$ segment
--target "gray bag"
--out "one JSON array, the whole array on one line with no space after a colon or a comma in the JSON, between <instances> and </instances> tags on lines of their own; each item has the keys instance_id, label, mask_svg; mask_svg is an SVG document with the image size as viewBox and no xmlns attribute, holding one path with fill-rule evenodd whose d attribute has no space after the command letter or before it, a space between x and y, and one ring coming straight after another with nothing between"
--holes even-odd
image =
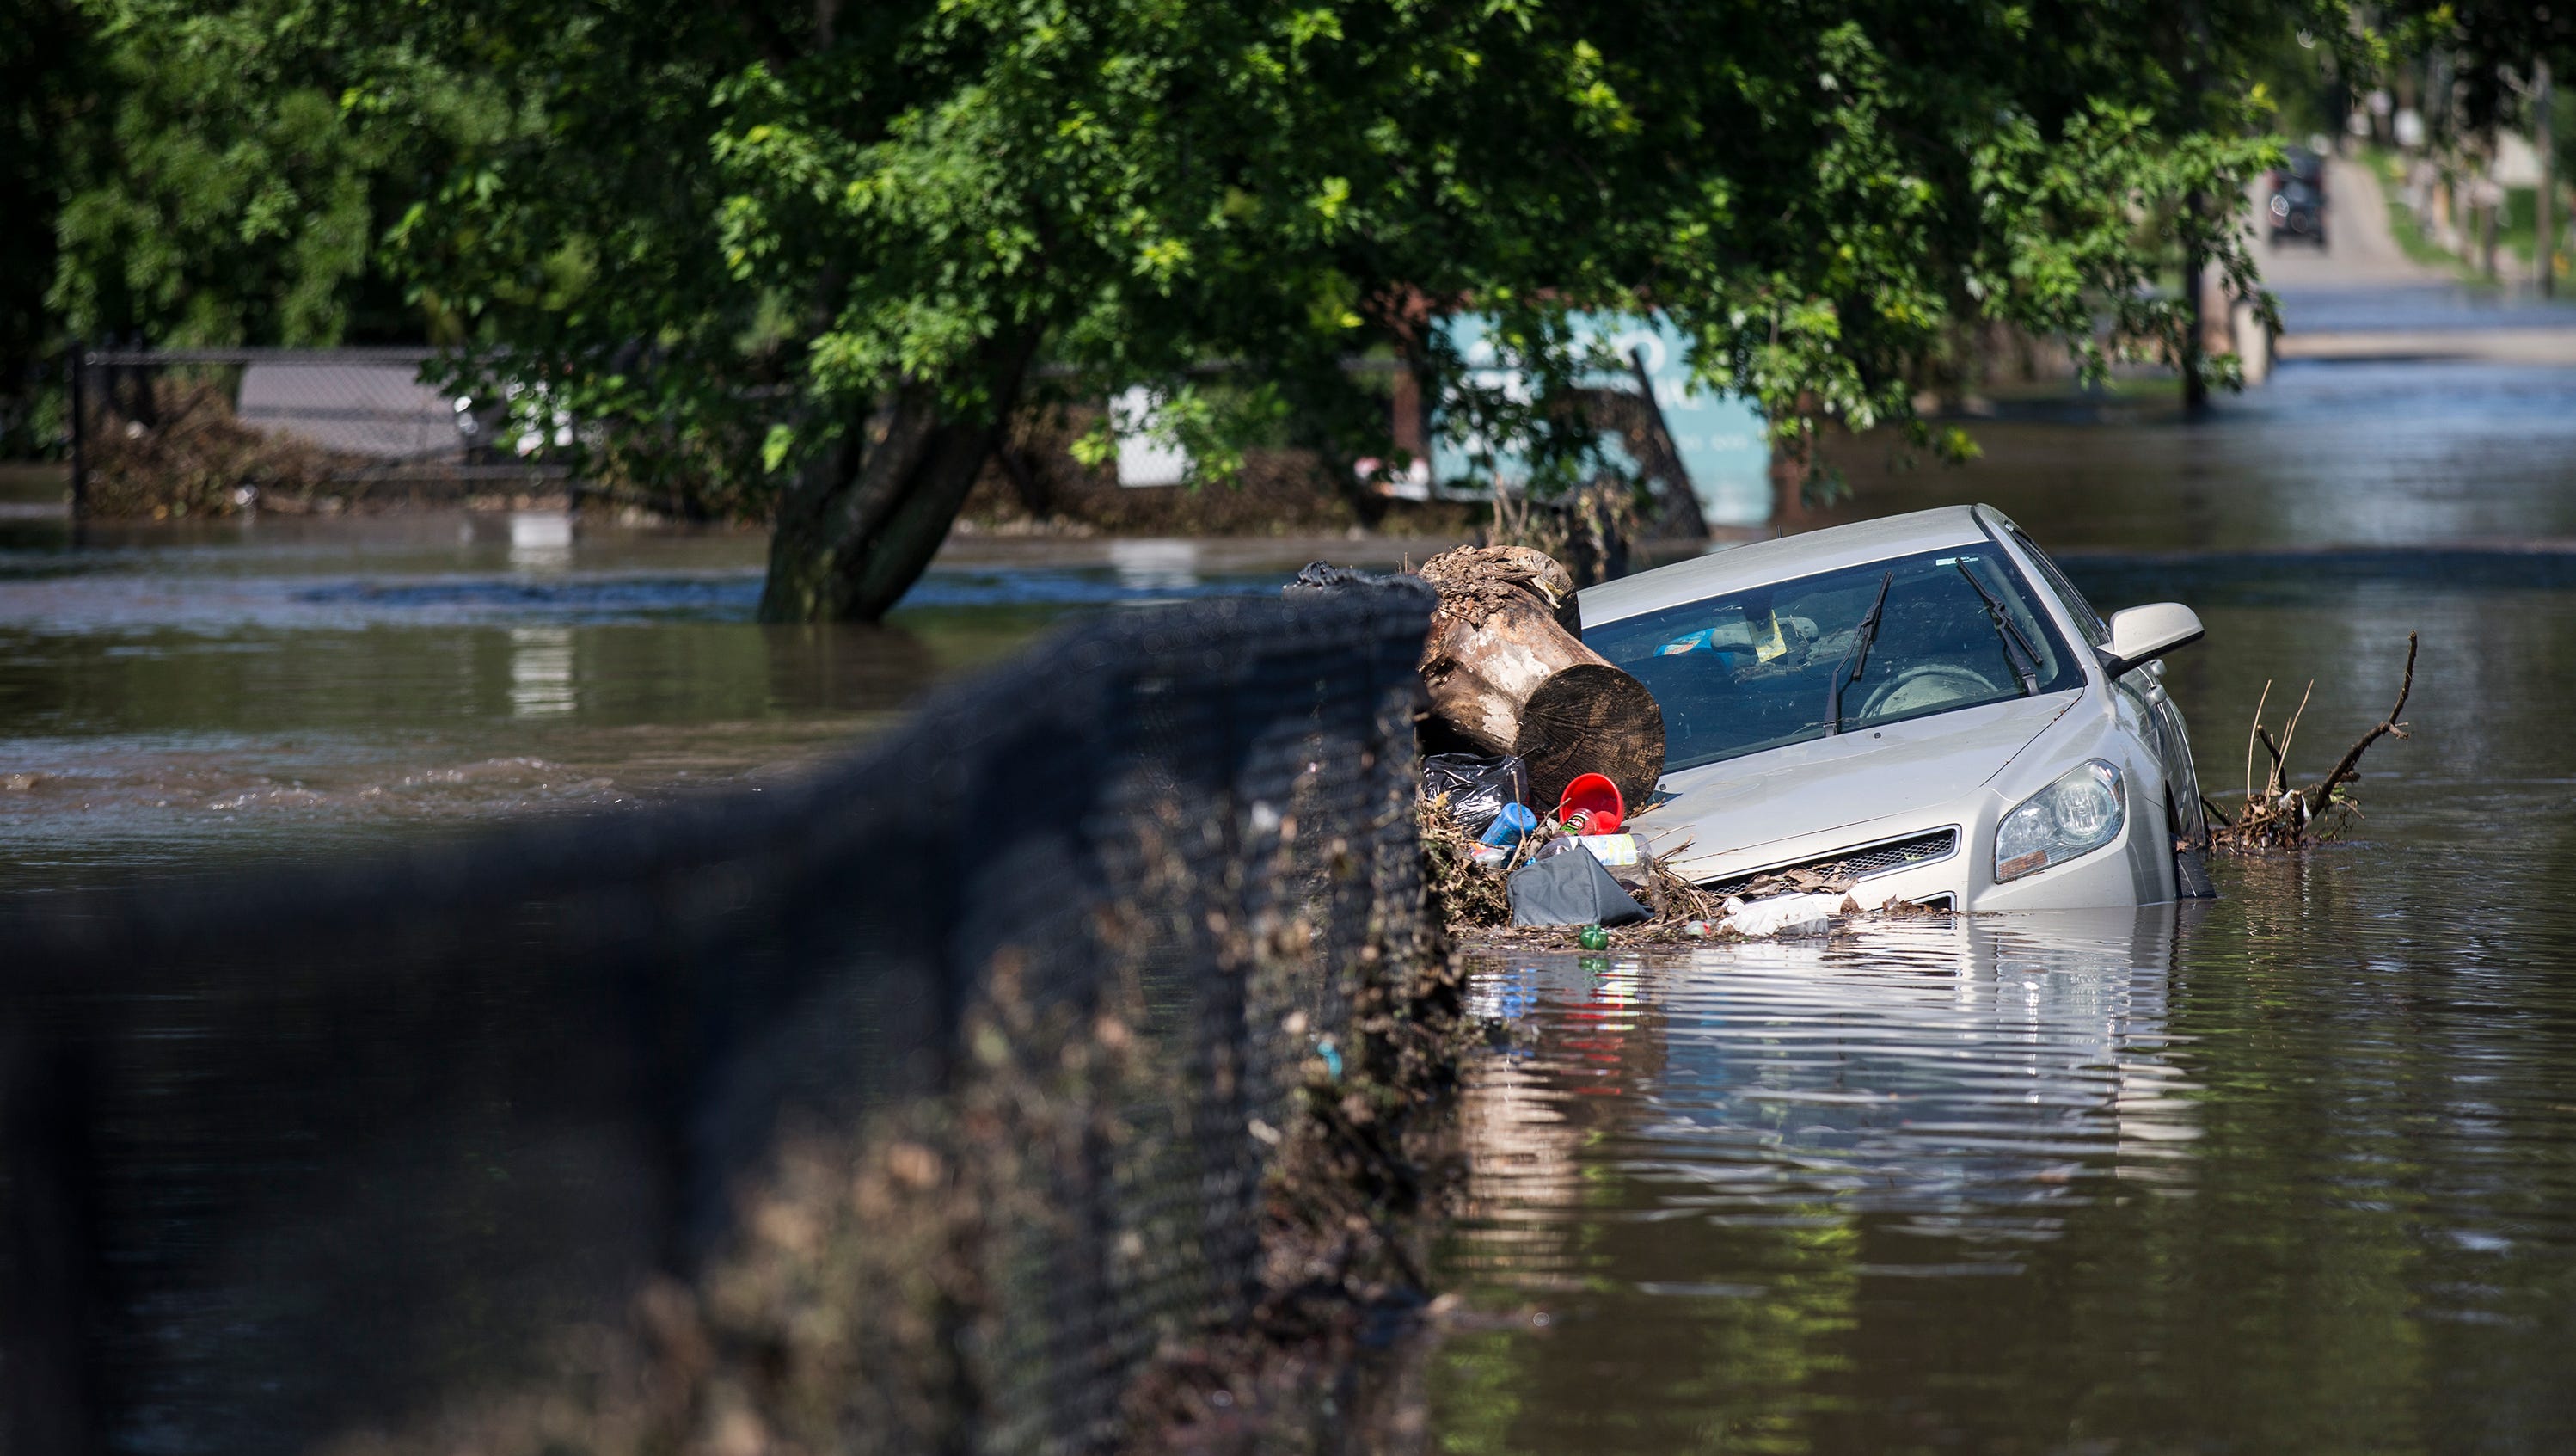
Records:
<instances>
[{"instance_id":1,"label":"gray bag","mask_svg":"<svg viewBox=\"0 0 2576 1456\"><path fill-rule=\"evenodd\" d=\"M1646 919L1649 913L1632 898L1589 850L1578 845L1574 849L1532 862L1511 873L1508 884L1514 926L1600 925L1611 926Z\"/></svg>"}]
</instances>

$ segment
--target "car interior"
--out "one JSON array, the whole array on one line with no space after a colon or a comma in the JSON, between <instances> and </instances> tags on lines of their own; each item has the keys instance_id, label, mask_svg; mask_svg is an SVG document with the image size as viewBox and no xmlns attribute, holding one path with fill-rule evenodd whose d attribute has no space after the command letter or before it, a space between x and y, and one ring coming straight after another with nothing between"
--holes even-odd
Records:
<instances>
[{"instance_id":1,"label":"car interior","mask_svg":"<svg viewBox=\"0 0 2576 1456\"><path fill-rule=\"evenodd\" d=\"M1971 548L1925 553L1747 590L1610 623L1584 635L1588 644L1645 684L1665 710L1668 768L1689 768L1825 735L1837 707L1832 687L1838 675L1849 677L1839 697L1840 732L2081 685L2069 653L1996 552Z\"/></svg>"}]
</instances>

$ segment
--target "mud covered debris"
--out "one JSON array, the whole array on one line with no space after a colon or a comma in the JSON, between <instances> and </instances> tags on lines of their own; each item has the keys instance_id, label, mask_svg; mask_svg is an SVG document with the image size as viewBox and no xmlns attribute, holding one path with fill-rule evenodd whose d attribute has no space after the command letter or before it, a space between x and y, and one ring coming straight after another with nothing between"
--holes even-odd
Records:
<instances>
[{"instance_id":1,"label":"mud covered debris","mask_svg":"<svg viewBox=\"0 0 2576 1456\"><path fill-rule=\"evenodd\" d=\"M1445 795L1417 799L1428 907L1454 938L1473 945L1574 951L1599 949L1585 942L1586 935L1605 935L1608 948L1766 938L1785 933L1819 934L1862 919L1907 919L1950 915L1950 910L1896 902L1867 906L1854 894L1855 880L1808 868L1767 874L1719 895L1679 875L1671 865L1691 849L1688 841L1611 872L1646 916L1628 924L1514 925L1508 876L1554 844L1582 838L1565 834L1562 823L1551 814L1507 856L1488 864L1477 859L1477 843L1451 814ZM1785 915L1782 906L1793 903L1805 911L1824 904L1826 925L1816 928L1816 914Z\"/></svg>"},{"instance_id":2,"label":"mud covered debris","mask_svg":"<svg viewBox=\"0 0 2576 1456\"><path fill-rule=\"evenodd\" d=\"M1417 799L1416 811L1422 847L1425 894L1431 916L1453 931L1507 924L1511 916L1505 875L1475 861L1476 842L1450 813L1446 796L1435 799Z\"/></svg>"}]
</instances>

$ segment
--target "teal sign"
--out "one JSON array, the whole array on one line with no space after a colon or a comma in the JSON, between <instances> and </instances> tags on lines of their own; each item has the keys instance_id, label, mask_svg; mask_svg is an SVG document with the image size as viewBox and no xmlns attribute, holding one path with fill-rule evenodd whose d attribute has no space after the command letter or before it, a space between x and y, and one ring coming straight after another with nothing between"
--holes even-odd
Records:
<instances>
[{"instance_id":1,"label":"teal sign","mask_svg":"<svg viewBox=\"0 0 2576 1456\"><path fill-rule=\"evenodd\" d=\"M1689 375L1683 338L1661 318L1575 316L1577 340L1601 342L1622 359L1639 352L1672 441L1710 525L1756 525L1768 520L1772 502L1769 474L1770 452L1763 419L1751 401L1696 386ZM1456 316L1443 325L1480 387L1501 389L1509 398L1527 399L1521 373L1489 336L1489 321L1479 316ZM1435 434L1431 447L1431 480L1442 486L1486 481L1484 457L1491 454L1493 475L1508 484L1526 480L1527 467L1510 448L1489 448L1481 441L1452 442ZM1635 389L1635 374L1622 369L1585 379L1587 387ZM1614 442L1607 442L1609 453L1624 460L1625 452Z\"/></svg>"}]
</instances>

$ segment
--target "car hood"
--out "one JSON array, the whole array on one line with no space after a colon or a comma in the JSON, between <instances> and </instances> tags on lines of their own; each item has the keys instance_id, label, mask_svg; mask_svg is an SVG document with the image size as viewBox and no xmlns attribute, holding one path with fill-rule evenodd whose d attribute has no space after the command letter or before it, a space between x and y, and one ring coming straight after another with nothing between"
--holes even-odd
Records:
<instances>
[{"instance_id":1,"label":"car hood","mask_svg":"<svg viewBox=\"0 0 2576 1456\"><path fill-rule=\"evenodd\" d=\"M1639 819L1636 830L1663 851L1688 838L1693 861L1932 807L1958 798L1991 780L2023 748L2076 704L2082 693L2073 691L1992 704L1795 744L1667 775L1662 785L1671 796Z\"/></svg>"}]
</instances>

